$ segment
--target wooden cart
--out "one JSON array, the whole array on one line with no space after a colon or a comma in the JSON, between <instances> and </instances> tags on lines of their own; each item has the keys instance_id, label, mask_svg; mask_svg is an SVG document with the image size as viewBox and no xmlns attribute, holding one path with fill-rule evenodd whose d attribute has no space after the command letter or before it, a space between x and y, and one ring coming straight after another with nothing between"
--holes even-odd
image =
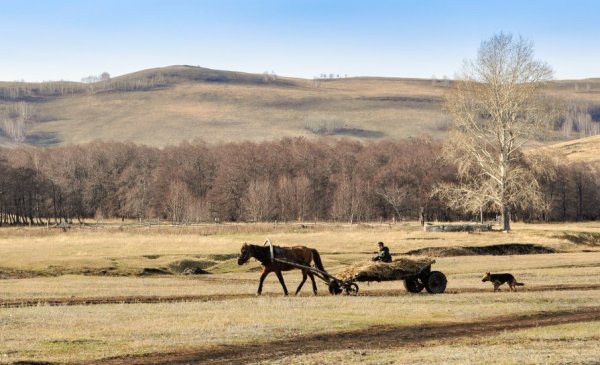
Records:
<instances>
[{"instance_id":1,"label":"wooden cart","mask_svg":"<svg viewBox=\"0 0 600 365\"><path fill-rule=\"evenodd\" d=\"M418 293L425 289L428 293L435 294L443 293L446 289L447 281L446 277L441 271L432 271L431 266L435 261L422 266L411 272L401 271L395 271L393 276L384 278L363 273L359 273L353 277L345 280L339 279L325 271L309 266L299 264L283 259L274 257L271 259L288 265L307 270L323 281L328 284L329 292L333 295L337 295L344 293L351 295L357 295L359 291L358 282L403 280L405 289L409 292L414 293Z\"/></svg>"}]
</instances>

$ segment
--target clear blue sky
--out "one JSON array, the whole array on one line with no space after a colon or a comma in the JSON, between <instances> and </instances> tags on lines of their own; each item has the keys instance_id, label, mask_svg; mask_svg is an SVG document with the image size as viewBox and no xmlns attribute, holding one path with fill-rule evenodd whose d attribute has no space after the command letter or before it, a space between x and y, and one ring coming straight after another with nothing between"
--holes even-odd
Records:
<instances>
[{"instance_id":1,"label":"clear blue sky","mask_svg":"<svg viewBox=\"0 0 600 365\"><path fill-rule=\"evenodd\" d=\"M453 76L460 68L464 59L474 57L481 41L501 31L521 35L535 43L536 57L547 62L554 68L556 79L600 77L600 1L505 0L499 1L446 1L408 0L404 1L304 0L209 0L201 1L169 0L78 0L0 0L0 25L3 36L0 45L0 80L76 80L106 71L115 76L147 68L181 64L198 65L211 68L252 72L274 71L279 75L306 77L327 73L354 76L364 75L410 77Z\"/></svg>"}]
</instances>

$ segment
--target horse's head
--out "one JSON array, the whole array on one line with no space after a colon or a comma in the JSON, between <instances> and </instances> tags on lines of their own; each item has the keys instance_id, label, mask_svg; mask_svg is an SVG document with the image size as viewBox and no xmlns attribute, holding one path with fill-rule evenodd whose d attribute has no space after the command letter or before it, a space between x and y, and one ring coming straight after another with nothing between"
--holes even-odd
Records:
<instances>
[{"instance_id":1,"label":"horse's head","mask_svg":"<svg viewBox=\"0 0 600 365\"><path fill-rule=\"evenodd\" d=\"M246 243L244 243L241 248L240 253L238 257L238 265L242 265L246 263L250 258L252 254L251 246Z\"/></svg>"}]
</instances>

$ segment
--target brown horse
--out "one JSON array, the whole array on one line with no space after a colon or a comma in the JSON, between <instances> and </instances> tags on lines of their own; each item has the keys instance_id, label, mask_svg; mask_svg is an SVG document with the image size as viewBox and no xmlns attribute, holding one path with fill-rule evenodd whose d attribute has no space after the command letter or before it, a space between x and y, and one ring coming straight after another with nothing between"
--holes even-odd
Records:
<instances>
[{"instance_id":1,"label":"brown horse","mask_svg":"<svg viewBox=\"0 0 600 365\"><path fill-rule=\"evenodd\" d=\"M287 264L271 260L271 248L268 246L262 246L244 243L241 248L240 254L238 258L238 265L244 264L252 257L259 261L263 267L263 271L259 281L257 295L261 295L264 280L270 272L275 272L283 288L285 295L289 295L281 272L296 269L300 269L302 272L303 278L295 293L297 295L304 284L308 276L311 280L314 294L317 295L317 288L313 274L308 270L295 267ZM308 266L314 261L316 268L322 271L324 271L320 256L317 250L301 246L285 247L273 246L273 252L275 257L303 265Z\"/></svg>"}]
</instances>

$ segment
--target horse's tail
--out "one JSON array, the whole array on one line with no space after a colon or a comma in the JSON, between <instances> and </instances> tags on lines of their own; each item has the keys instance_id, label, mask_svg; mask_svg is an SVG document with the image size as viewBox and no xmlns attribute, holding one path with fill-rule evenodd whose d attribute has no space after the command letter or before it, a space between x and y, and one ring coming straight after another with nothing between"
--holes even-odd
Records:
<instances>
[{"instance_id":1,"label":"horse's tail","mask_svg":"<svg viewBox=\"0 0 600 365\"><path fill-rule=\"evenodd\" d=\"M313 260L317 268L322 271L326 271L325 270L323 266L320 255L316 249L312 249L311 247L310 251L311 250L313 256Z\"/></svg>"}]
</instances>

